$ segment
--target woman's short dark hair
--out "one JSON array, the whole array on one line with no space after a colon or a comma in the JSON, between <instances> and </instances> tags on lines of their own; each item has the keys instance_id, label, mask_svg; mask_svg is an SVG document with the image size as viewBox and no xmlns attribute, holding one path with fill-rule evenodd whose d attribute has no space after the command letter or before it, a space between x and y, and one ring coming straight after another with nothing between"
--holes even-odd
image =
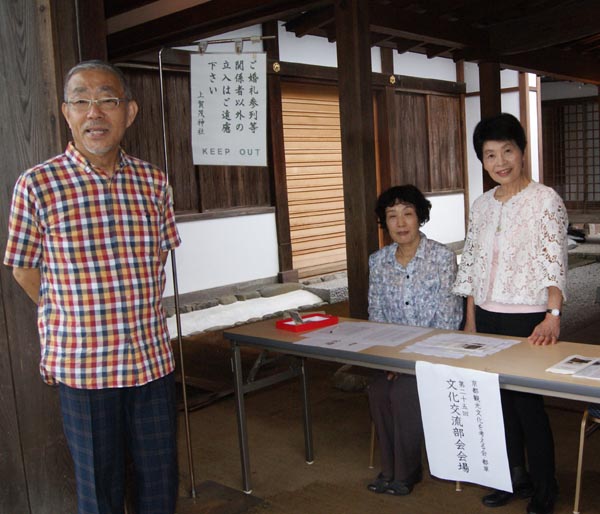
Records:
<instances>
[{"instance_id":1,"label":"woman's short dark hair","mask_svg":"<svg viewBox=\"0 0 600 514\"><path fill-rule=\"evenodd\" d=\"M409 185L396 186L392 187L380 194L378 198L375 211L378 217L379 226L387 230L386 219L386 209L397 204L409 205L414 206L420 225L422 225L429 221L429 216L431 204L417 187L409 184Z\"/></svg>"},{"instance_id":2,"label":"woman's short dark hair","mask_svg":"<svg viewBox=\"0 0 600 514\"><path fill-rule=\"evenodd\" d=\"M495 116L483 119L476 125L473 135L473 143L478 159L482 162L484 143L488 141L513 141L520 149L524 153L527 143L525 132L519 120L512 115L507 113L502 113Z\"/></svg>"}]
</instances>

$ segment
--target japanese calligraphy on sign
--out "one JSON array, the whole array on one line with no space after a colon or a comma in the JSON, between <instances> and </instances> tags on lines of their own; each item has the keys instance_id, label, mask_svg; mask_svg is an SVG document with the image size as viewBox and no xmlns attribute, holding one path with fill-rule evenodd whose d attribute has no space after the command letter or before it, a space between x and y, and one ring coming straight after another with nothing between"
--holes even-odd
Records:
<instances>
[{"instance_id":1,"label":"japanese calligraphy on sign","mask_svg":"<svg viewBox=\"0 0 600 514\"><path fill-rule=\"evenodd\" d=\"M479 371L418 361L415 365L427 453L431 474L443 479L475 483L501 490L512 491L511 481L505 441L498 375Z\"/></svg>"},{"instance_id":2,"label":"japanese calligraphy on sign","mask_svg":"<svg viewBox=\"0 0 600 514\"><path fill-rule=\"evenodd\" d=\"M191 106L193 163L199 165L267 166L266 143L266 53L233 54L195 54L191 56Z\"/></svg>"}]
</instances>

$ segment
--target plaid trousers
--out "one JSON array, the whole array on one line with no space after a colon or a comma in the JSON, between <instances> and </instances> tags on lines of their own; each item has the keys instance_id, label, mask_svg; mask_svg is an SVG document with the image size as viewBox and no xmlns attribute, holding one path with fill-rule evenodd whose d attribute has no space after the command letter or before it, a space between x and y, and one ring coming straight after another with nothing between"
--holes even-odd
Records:
<instances>
[{"instance_id":1,"label":"plaid trousers","mask_svg":"<svg viewBox=\"0 0 600 514\"><path fill-rule=\"evenodd\" d=\"M59 383L59 389L64 430L74 464L77 488L78 514L124 514L125 477L125 461L126 451L130 455L134 469L136 514L174 514L177 497L178 477L176 432L177 424L174 373L139 387L100 389L96 390L74 389Z\"/></svg>"}]
</instances>

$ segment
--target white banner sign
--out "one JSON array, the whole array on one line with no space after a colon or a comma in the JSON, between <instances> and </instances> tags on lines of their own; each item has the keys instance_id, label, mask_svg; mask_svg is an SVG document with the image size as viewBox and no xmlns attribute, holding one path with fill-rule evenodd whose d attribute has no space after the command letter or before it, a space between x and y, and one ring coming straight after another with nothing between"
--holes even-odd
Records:
<instances>
[{"instance_id":1,"label":"white banner sign","mask_svg":"<svg viewBox=\"0 0 600 514\"><path fill-rule=\"evenodd\" d=\"M193 163L199 165L267 166L266 141L266 54L262 53L234 54L192 54L191 59L191 106Z\"/></svg>"},{"instance_id":2,"label":"white banner sign","mask_svg":"<svg viewBox=\"0 0 600 514\"><path fill-rule=\"evenodd\" d=\"M443 479L475 483L501 490L512 491L512 486L506 448L498 375L490 373L418 361L415 366L427 453L431 474Z\"/></svg>"}]
</instances>

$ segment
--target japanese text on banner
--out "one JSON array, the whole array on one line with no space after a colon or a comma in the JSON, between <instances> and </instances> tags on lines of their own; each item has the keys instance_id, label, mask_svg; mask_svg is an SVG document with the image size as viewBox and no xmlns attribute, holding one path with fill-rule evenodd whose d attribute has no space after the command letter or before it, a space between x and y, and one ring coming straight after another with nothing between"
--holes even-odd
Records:
<instances>
[{"instance_id":1,"label":"japanese text on banner","mask_svg":"<svg viewBox=\"0 0 600 514\"><path fill-rule=\"evenodd\" d=\"M416 372L426 446L431 474L443 479L470 482L512 492L512 487L506 449L498 375L474 370L418 361L416 365Z\"/></svg>"},{"instance_id":2,"label":"japanese text on banner","mask_svg":"<svg viewBox=\"0 0 600 514\"><path fill-rule=\"evenodd\" d=\"M191 129L193 157L194 165L267 166L266 141L266 57L265 53L233 54L195 54L191 56L191 111L192 125Z\"/></svg>"}]
</instances>

